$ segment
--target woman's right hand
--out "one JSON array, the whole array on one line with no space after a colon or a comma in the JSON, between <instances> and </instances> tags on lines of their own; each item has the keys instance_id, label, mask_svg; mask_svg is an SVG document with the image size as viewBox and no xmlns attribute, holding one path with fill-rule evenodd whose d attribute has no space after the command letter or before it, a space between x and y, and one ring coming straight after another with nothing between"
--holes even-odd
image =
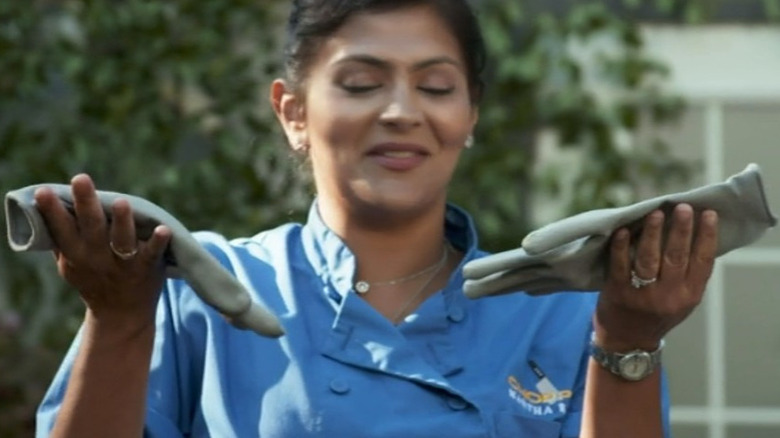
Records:
<instances>
[{"instance_id":1,"label":"woman's right hand","mask_svg":"<svg viewBox=\"0 0 780 438\"><path fill-rule=\"evenodd\" d=\"M126 200L118 199L112 206L112 220L109 222L99 202L93 182L89 176L80 173L71 180L74 214L70 213L53 191L45 188L38 189L34 195L37 206L46 221L56 247L54 252L59 274L77 290L87 307L86 321L101 329L131 335L154 324L156 305L164 279L164 267L161 259L171 237L170 228L161 225L157 227L147 242L137 240L131 207Z\"/></svg>"}]
</instances>

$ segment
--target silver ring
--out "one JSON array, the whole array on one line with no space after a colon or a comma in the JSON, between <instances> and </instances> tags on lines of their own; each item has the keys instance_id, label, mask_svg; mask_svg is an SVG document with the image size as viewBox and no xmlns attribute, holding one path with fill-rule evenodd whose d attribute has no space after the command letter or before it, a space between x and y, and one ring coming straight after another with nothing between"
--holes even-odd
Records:
<instances>
[{"instance_id":1,"label":"silver ring","mask_svg":"<svg viewBox=\"0 0 780 438\"><path fill-rule=\"evenodd\" d=\"M122 260L129 260L133 258L137 255L138 251L138 247L136 247L130 251L122 251L117 249L114 245L112 241L110 241L109 244L112 253Z\"/></svg>"},{"instance_id":2,"label":"silver ring","mask_svg":"<svg viewBox=\"0 0 780 438\"><path fill-rule=\"evenodd\" d=\"M631 277L630 282L631 282L631 286L637 289L647 286L657 281L657 277L653 277L649 279L645 279L638 276L634 270L632 269L630 273Z\"/></svg>"}]
</instances>

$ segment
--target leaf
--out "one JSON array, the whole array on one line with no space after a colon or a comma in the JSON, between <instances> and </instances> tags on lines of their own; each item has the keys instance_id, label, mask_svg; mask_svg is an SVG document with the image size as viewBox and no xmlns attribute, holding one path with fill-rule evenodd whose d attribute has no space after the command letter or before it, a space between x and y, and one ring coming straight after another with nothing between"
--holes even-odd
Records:
<instances>
[{"instance_id":1,"label":"leaf","mask_svg":"<svg viewBox=\"0 0 780 438\"><path fill-rule=\"evenodd\" d=\"M780 21L780 0L762 0L766 16L771 21L775 22Z\"/></svg>"}]
</instances>

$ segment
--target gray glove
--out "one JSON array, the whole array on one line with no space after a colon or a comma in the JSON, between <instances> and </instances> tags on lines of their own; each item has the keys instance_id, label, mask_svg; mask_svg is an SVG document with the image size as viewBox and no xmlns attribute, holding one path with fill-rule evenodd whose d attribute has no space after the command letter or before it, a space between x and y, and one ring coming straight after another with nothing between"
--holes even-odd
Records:
<instances>
[{"instance_id":1,"label":"gray glove","mask_svg":"<svg viewBox=\"0 0 780 438\"><path fill-rule=\"evenodd\" d=\"M536 230L525 237L520 248L492 255L469 262L464 267L464 293L471 298L520 291L535 295L564 291L598 291L605 283L609 240L614 231L627 226L633 234L641 231L643 218L655 209L665 210L667 219L676 204L688 203L697 211L712 209L719 214L717 256L754 242L778 222L767 203L758 165L750 164L746 169L723 182L680 193L657 197L624 207L594 210L563 219Z\"/></svg>"},{"instance_id":2,"label":"gray glove","mask_svg":"<svg viewBox=\"0 0 780 438\"><path fill-rule=\"evenodd\" d=\"M276 317L259 304L253 301L244 286L201 246L186 228L172 215L160 207L142 198L114 192L98 191L97 195L108 220L111 221L111 206L114 200L120 197L128 201L132 209L136 227L136 235L139 240L148 240L157 225L164 224L172 230L172 236L166 254L166 275L175 278L181 277L187 281L195 292L207 303L223 314L230 323L239 328L252 330L264 336L275 337L282 335L283 331ZM6 193L5 202L9 244L14 251L52 250L55 246L45 222L36 207L33 195L37 188L45 186L53 190L73 214L73 203L70 186L62 184L37 184Z\"/></svg>"}]
</instances>

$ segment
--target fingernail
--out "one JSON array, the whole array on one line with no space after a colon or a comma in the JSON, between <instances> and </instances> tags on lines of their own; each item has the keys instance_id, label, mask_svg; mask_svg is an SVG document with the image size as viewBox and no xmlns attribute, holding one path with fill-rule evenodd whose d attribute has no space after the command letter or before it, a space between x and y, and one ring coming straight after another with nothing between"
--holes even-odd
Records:
<instances>
[{"instance_id":1,"label":"fingernail","mask_svg":"<svg viewBox=\"0 0 780 438\"><path fill-rule=\"evenodd\" d=\"M651 224L656 225L661 224L664 220L664 212L660 210L656 210L651 213L650 218Z\"/></svg>"},{"instance_id":2,"label":"fingernail","mask_svg":"<svg viewBox=\"0 0 780 438\"><path fill-rule=\"evenodd\" d=\"M33 196L36 198L37 198L47 191L48 189L45 187L38 187L34 192Z\"/></svg>"},{"instance_id":3,"label":"fingernail","mask_svg":"<svg viewBox=\"0 0 780 438\"><path fill-rule=\"evenodd\" d=\"M705 224L710 225L714 225L716 224L718 220L718 216L716 212L712 210L707 210L702 213L702 220Z\"/></svg>"},{"instance_id":4,"label":"fingernail","mask_svg":"<svg viewBox=\"0 0 780 438\"><path fill-rule=\"evenodd\" d=\"M680 204L678 204L675 208L676 212L679 214L684 214L686 215L693 212L693 208L691 205L684 203Z\"/></svg>"}]
</instances>

